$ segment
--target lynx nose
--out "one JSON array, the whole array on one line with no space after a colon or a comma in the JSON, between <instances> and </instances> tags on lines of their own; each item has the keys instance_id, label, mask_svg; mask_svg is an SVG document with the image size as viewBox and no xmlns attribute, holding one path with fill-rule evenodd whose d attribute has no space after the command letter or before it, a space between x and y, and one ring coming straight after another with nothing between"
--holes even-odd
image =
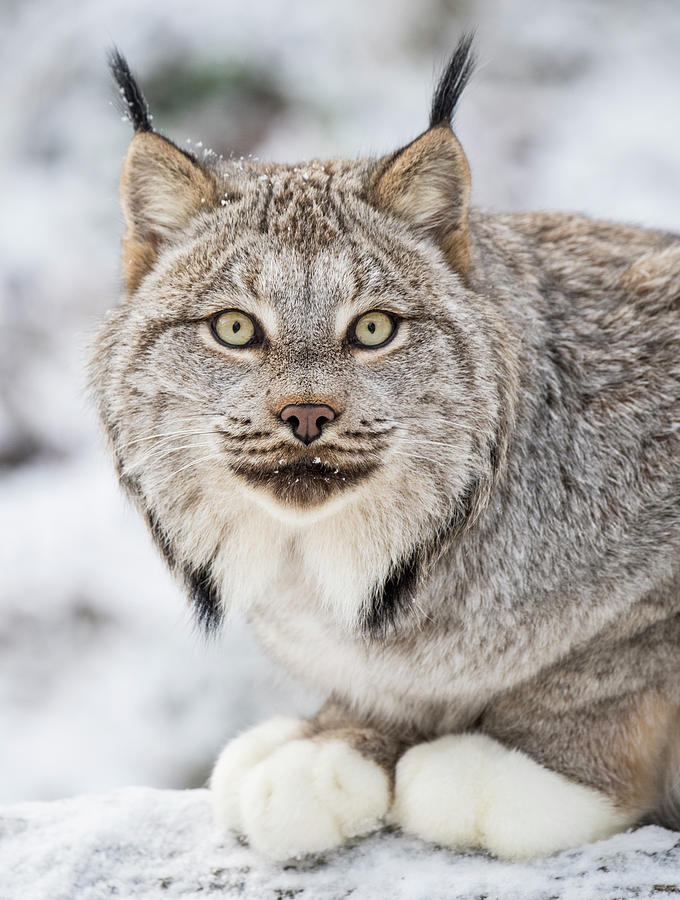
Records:
<instances>
[{"instance_id":1,"label":"lynx nose","mask_svg":"<svg viewBox=\"0 0 680 900\"><path fill-rule=\"evenodd\" d=\"M286 405L279 414L282 421L291 425L294 434L299 440L308 445L321 435L323 425L327 422L333 421L336 417L336 413L331 407L321 404Z\"/></svg>"}]
</instances>

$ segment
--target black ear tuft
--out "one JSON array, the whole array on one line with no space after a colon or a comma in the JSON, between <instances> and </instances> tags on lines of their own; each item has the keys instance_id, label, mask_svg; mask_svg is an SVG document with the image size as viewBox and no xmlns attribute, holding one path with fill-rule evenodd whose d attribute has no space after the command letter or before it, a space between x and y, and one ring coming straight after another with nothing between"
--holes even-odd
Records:
<instances>
[{"instance_id":1,"label":"black ear tuft","mask_svg":"<svg viewBox=\"0 0 680 900\"><path fill-rule=\"evenodd\" d=\"M120 91L124 104L124 111L128 114L136 132L153 132L148 105L143 94L131 72L127 62L115 46L109 54L109 63L111 71Z\"/></svg>"},{"instance_id":2,"label":"black ear tuft","mask_svg":"<svg viewBox=\"0 0 680 900\"><path fill-rule=\"evenodd\" d=\"M476 61L472 48L474 37L474 32L467 32L460 40L448 64L440 77L432 102L430 121L430 128L445 124L450 124L460 97L474 70Z\"/></svg>"}]
</instances>

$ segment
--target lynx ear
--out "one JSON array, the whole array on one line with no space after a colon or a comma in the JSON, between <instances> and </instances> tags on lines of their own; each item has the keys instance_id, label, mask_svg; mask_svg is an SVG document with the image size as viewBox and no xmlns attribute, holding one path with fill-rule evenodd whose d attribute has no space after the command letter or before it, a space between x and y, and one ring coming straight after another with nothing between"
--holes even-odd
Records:
<instances>
[{"instance_id":1,"label":"lynx ear","mask_svg":"<svg viewBox=\"0 0 680 900\"><path fill-rule=\"evenodd\" d=\"M474 61L471 50L472 35L465 35L459 43L439 82L433 99L429 130L391 157L379 171L373 190L373 199L377 206L399 216L418 230L429 234L437 240L453 268L465 277L469 267L469 244L467 226L470 191L470 174L467 160L460 144L451 129L451 120L460 95L473 71Z\"/></svg>"},{"instance_id":2,"label":"lynx ear","mask_svg":"<svg viewBox=\"0 0 680 900\"><path fill-rule=\"evenodd\" d=\"M126 228L123 244L124 269L128 294L134 293L142 278L154 263L160 247L179 236L195 214L217 204L216 185L211 177L194 159L177 148L168 140L152 132L138 132L133 138L124 162L121 178L121 198Z\"/></svg>"},{"instance_id":3,"label":"lynx ear","mask_svg":"<svg viewBox=\"0 0 680 900\"><path fill-rule=\"evenodd\" d=\"M197 212L217 203L216 186L212 178L193 157L153 131L147 103L124 57L114 47L109 58L111 71L120 91L123 108L136 130L124 162L121 180L121 198L126 228L123 244L123 261L128 294L132 294L156 260L158 249L178 236Z\"/></svg>"},{"instance_id":4,"label":"lynx ear","mask_svg":"<svg viewBox=\"0 0 680 900\"><path fill-rule=\"evenodd\" d=\"M402 151L380 177L375 190L376 205L402 218L417 229L434 237L440 245L451 266L463 275L467 274L469 266L469 244L467 230L467 218L470 190L469 170L466 158L457 140L447 125L430 129Z\"/></svg>"}]
</instances>

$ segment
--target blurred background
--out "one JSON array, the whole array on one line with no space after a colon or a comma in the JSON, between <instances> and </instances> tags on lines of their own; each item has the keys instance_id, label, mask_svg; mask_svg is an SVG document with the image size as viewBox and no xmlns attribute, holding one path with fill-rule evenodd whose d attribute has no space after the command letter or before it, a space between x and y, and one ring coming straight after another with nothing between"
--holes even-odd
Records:
<instances>
[{"instance_id":1,"label":"blurred background","mask_svg":"<svg viewBox=\"0 0 680 900\"><path fill-rule=\"evenodd\" d=\"M119 112L104 60L114 42L126 53L148 96L156 127L186 147L289 161L315 156L384 153L408 141L425 127L434 77L464 28L477 27L480 66L461 104L455 127L471 161L474 203L493 210L566 209L680 231L680 4L674 0L417 0L288 0L191 0L0 0L0 195L3 209L0 221L0 802L52 798L127 784L180 787L201 785L221 745L238 730L274 712L309 711L319 699L288 680L262 657L244 623L235 623L209 645L194 633L180 590L170 580L135 514L119 493L87 395L84 363L91 334L120 291L119 246L122 229L116 182L131 130Z\"/></svg>"}]
</instances>

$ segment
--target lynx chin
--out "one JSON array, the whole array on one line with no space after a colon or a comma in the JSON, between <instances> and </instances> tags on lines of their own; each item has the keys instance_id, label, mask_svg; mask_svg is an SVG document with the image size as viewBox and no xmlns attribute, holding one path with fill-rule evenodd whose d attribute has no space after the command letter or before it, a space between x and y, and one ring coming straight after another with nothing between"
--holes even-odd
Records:
<instances>
[{"instance_id":1,"label":"lynx chin","mask_svg":"<svg viewBox=\"0 0 680 900\"><path fill-rule=\"evenodd\" d=\"M225 747L214 769L212 788L217 819L274 860L329 849L389 822L422 839L455 848L478 847L505 858L532 857L602 838L645 820L680 828L680 236L559 213L489 215L470 209L470 169L450 120L473 67L470 37L459 43L435 90L428 128L404 147L382 158L316 160L294 165L195 157L152 129L145 100L120 53L110 61L135 131L122 170L124 296L97 338L90 373L120 482L141 511L168 566L185 585L199 623L214 631L233 608L243 608L264 648L294 674L324 688L329 699L311 720L277 718L246 731Z\"/></svg>"}]
</instances>

